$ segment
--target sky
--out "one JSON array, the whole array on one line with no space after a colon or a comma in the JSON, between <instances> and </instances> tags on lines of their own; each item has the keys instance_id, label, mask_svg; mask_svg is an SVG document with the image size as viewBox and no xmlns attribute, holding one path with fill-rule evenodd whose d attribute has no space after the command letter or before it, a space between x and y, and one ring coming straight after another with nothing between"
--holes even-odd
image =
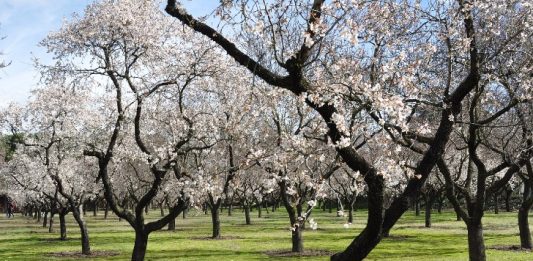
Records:
<instances>
[{"instance_id":1,"label":"sky","mask_svg":"<svg viewBox=\"0 0 533 261\"><path fill-rule=\"evenodd\" d=\"M64 19L69 19L73 13L82 13L84 8L94 0L0 0L0 37L5 37L0 43L0 51L4 54L0 59L12 63L8 67L0 70L0 108L5 108L10 102L24 103L30 94L30 90L36 87L40 76L33 68L33 59L36 58L45 63L51 62L51 56L47 54L45 49L37 45L48 33L59 29ZM220 0L184 0L183 3L188 11L194 16L204 15L213 10Z\"/></svg>"}]
</instances>

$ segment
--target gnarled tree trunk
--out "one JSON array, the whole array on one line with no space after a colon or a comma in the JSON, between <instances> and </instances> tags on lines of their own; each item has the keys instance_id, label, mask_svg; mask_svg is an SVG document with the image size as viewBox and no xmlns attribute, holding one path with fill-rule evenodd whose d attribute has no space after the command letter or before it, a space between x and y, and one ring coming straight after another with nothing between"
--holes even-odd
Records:
<instances>
[{"instance_id":1,"label":"gnarled tree trunk","mask_svg":"<svg viewBox=\"0 0 533 261\"><path fill-rule=\"evenodd\" d=\"M292 252L296 252L300 253L304 251L303 244L303 240L302 231L301 227L297 226L294 226L292 229L291 233L292 245Z\"/></svg>"},{"instance_id":2,"label":"gnarled tree trunk","mask_svg":"<svg viewBox=\"0 0 533 261\"><path fill-rule=\"evenodd\" d=\"M469 255L469 261L485 261L486 259L485 248L482 225L480 220L472 221L467 222L468 237Z\"/></svg>"},{"instance_id":3,"label":"gnarled tree trunk","mask_svg":"<svg viewBox=\"0 0 533 261\"><path fill-rule=\"evenodd\" d=\"M90 255L91 253L90 247L89 236L87 226L85 221L82 217L80 212L73 206L72 208L73 212L73 215L80 229L81 238L82 250L82 254L85 255Z\"/></svg>"}]
</instances>

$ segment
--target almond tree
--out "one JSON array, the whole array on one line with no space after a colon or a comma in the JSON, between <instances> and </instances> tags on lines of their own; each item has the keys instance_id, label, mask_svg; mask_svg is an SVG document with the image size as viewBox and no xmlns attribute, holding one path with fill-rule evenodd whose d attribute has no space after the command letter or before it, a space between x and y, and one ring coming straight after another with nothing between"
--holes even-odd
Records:
<instances>
[{"instance_id":1,"label":"almond tree","mask_svg":"<svg viewBox=\"0 0 533 261\"><path fill-rule=\"evenodd\" d=\"M210 95L196 87L202 84L210 85L204 79L225 68L204 63L203 59L215 61L219 55L206 52L211 47L203 41L193 38L189 30L182 28L171 29L172 21L159 10L157 4L151 1L109 0L94 3L88 6L83 15L76 15L57 32L51 33L42 43L55 57L55 64L50 66L40 65L46 82L62 75L71 87L88 89L93 97L92 105L86 108L81 137L85 145L83 154L94 158L98 167L98 182L102 182L105 198L110 208L118 217L127 221L135 231L135 242L131 260L144 260L149 234L164 227L195 200L195 177L190 173L189 154L210 147L214 144L213 118L205 103L195 102ZM174 200L171 209L167 215L151 222L144 222L144 210L168 183L173 183ZM135 187L135 179L143 179L149 183ZM135 207L131 211L126 202ZM135 176L136 171L143 174Z\"/></svg>"},{"instance_id":2,"label":"almond tree","mask_svg":"<svg viewBox=\"0 0 533 261\"><path fill-rule=\"evenodd\" d=\"M195 162L197 166L198 174L202 176L205 183L205 200L210 211L213 225L212 238L220 238L220 208L225 200L231 198L230 192L235 189L234 179L241 172L246 172L249 166L245 166L246 156L251 149L248 136L257 134L257 117L261 111L251 105L261 103L257 97L254 88L261 88L250 85L248 79L242 76L242 70L230 66L226 69L234 71L220 74L213 78L213 83L202 88L211 95L207 97L199 97L195 102L209 104L202 112L211 114L216 121L212 123L216 128L216 145L195 154ZM217 86L225 86L230 87L228 91L221 92Z\"/></svg>"},{"instance_id":3,"label":"almond tree","mask_svg":"<svg viewBox=\"0 0 533 261\"><path fill-rule=\"evenodd\" d=\"M216 43L240 64L266 83L289 91L300 97L323 118L328 127L328 136L337 147L337 152L353 171L359 171L364 178L368 189L368 221L366 227L345 251L334 256L332 260L361 260L373 249L408 208L408 200L415 197L443 152L455 124L451 119L460 114L464 98L477 87L481 77L484 60L499 56L509 43L524 44L528 42L525 30L531 7L525 0L509 5L504 1L480 2L462 1L431 1L422 5L414 1L374 1L355 4L351 1L334 1L330 4L323 0L305 1L224 1L216 11L221 26L232 27L237 32L232 38L208 24L193 17L175 0L167 0L167 13ZM413 175L402 194L385 210L383 199L385 184L380 171L353 146L346 146L345 140L351 138L343 130L343 124L334 115L345 115L341 105L345 101L375 119L397 135L426 143ZM417 116L416 107L427 102L417 96L433 93L438 101L438 117L430 122L431 134L421 135L416 131L420 126L409 126L409 119ZM498 17L507 17L507 27L499 27ZM493 42L495 48L486 53Z\"/></svg>"},{"instance_id":4,"label":"almond tree","mask_svg":"<svg viewBox=\"0 0 533 261\"><path fill-rule=\"evenodd\" d=\"M303 231L306 221L310 223L312 229L317 229L317 223L310 219L311 211L316 204L316 199L322 197L325 182L339 167L339 163L335 154L331 153L331 148L323 142L324 132L324 126L317 120L317 116L313 111L303 108L301 101L289 97L279 102L271 101L266 110L262 115L263 122L259 125L264 134L259 136L251 143L258 144L249 155L249 161L258 165L265 171L269 173L272 181L266 184L275 185L267 190L278 192L282 203L289 216L292 241L292 252L303 252ZM276 95L279 91L274 89L270 95ZM296 110L291 106L297 103Z\"/></svg>"},{"instance_id":5,"label":"almond tree","mask_svg":"<svg viewBox=\"0 0 533 261\"><path fill-rule=\"evenodd\" d=\"M359 173L352 173L349 169L341 168L338 172L331 176L331 177L328 181L329 188L333 191L336 197L343 205L343 209L346 208L348 209L348 224L353 223L353 212L355 211L354 206L358 196L364 192L364 186L363 181Z\"/></svg>"},{"instance_id":6,"label":"almond tree","mask_svg":"<svg viewBox=\"0 0 533 261\"><path fill-rule=\"evenodd\" d=\"M94 178L90 174L92 169L88 166L83 166L78 163L82 157L76 128L87 97L85 93L54 86L47 86L43 88L34 90L32 99L23 112L20 118L16 118L17 112L5 122L7 126L15 135L25 135L20 148L15 156L17 160L12 164L25 166L25 171L12 176L19 185L45 195L51 200L60 205L59 209L61 230L61 238L66 239L65 216L68 211L72 212L81 232L82 254L87 255L91 253L87 226L83 216L82 206L85 199L95 191ZM35 186L35 182L47 181L55 189L39 189L40 184ZM30 178L31 183L21 182L20 176L29 175L25 173L37 174ZM57 196L66 200L66 209Z\"/></svg>"}]
</instances>

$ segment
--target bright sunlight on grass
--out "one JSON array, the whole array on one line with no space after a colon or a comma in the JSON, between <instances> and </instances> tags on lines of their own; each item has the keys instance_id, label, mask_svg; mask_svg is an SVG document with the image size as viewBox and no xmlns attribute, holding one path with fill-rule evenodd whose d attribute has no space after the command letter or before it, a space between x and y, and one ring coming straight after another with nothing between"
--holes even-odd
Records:
<instances>
[{"instance_id":1,"label":"bright sunlight on grass","mask_svg":"<svg viewBox=\"0 0 533 261\"><path fill-rule=\"evenodd\" d=\"M291 245L288 220L285 212L281 210L268 214L263 218L252 218L253 225L244 225L244 214L237 209L232 216L222 215L222 240L207 239L211 232L210 216L192 210L186 219L178 218L176 232L158 231L150 236L146 260L293 260L297 259L314 260L328 260L330 256L302 257L271 257L265 252L275 250L290 250ZM468 260L468 254L466 232L464 222L456 220L455 213L449 212L433 215L433 228L424 228L423 215L417 217L410 211L400 221L392 232L390 238L384 239L368 257L368 260ZM13 219L0 218L0 260L76 260L71 257L58 257L53 253L80 251L79 230L71 216L67 220L68 241L58 241L59 233L50 233L34 220L18 215ZM367 213L360 211L356 212L355 223L348 229L344 228L345 218L335 218L335 213L329 213L318 210L311 215L318 223L318 230L314 231L308 229L304 233L304 247L309 250L341 251L363 227ZM86 260L129 260L135 233L125 221L119 222L117 218L103 219L103 213L96 217L88 213L87 219L92 247L96 251L106 251L119 253L113 257L82 258ZM485 236L488 252L488 260L529 260L533 258L529 252L495 250L490 248L500 245L519 245L516 213L501 213L497 215L487 213L484 218ZM151 211L148 218L155 218L159 211ZM60 228L56 220L56 231Z\"/></svg>"}]
</instances>

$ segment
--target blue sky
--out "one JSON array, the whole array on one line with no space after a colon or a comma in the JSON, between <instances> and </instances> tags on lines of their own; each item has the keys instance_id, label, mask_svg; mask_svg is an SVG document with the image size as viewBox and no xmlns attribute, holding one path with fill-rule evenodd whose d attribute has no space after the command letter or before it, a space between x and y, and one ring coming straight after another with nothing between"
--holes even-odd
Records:
<instances>
[{"instance_id":1,"label":"blue sky","mask_svg":"<svg viewBox=\"0 0 533 261\"><path fill-rule=\"evenodd\" d=\"M50 61L50 57L43 48L38 47L38 43L50 32L59 29L64 18L68 19L74 12L82 13L86 5L94 0L0 0L0 36L6 36L4 40L0 41L0 49L4 54L0 59L11 61L11 65L0 72L0 108L7 106L11 102L24 103L29 95L31 89L36 87L38 76L33 67L33 56L45 62ZM204 15L218 4L220 0L184 0L183 3L192 15Z\"/></svg>"}]
</instances>

